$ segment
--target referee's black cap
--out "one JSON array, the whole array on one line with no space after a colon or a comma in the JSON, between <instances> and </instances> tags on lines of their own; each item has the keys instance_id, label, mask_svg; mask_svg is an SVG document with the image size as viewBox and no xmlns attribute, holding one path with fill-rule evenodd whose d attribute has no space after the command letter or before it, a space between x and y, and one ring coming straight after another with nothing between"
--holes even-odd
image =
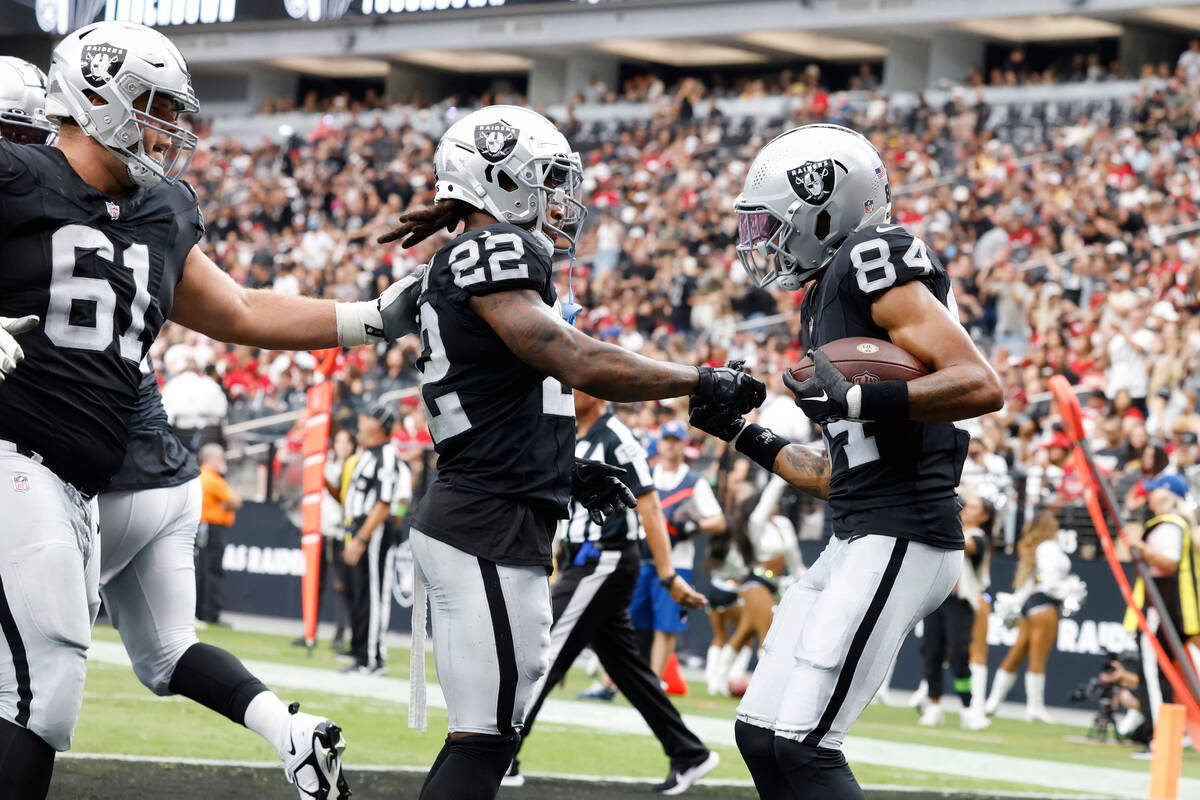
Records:
<instances>
[{"instance_id":1,"label":"referee's black cap","mask_svg":"<svg viewBox=\"0 0 1200 800\"><path fill-rule=\"evenodd\" d=\"M390 432L398 418L398 411L393 403L385 402L377 402L366 408L362 413L379 421L385 430Z\"/></svg>"}]
</instances>

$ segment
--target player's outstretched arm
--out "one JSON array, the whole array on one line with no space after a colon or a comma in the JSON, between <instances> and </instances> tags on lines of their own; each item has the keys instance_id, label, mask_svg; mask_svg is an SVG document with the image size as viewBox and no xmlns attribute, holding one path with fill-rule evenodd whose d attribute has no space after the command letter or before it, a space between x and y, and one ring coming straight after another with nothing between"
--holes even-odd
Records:
<instances>
[{"instance_id":1,"label":"player's outstretched arm","mask_svg":"<svg viewBox=\"0 0 1200 800\"><path fill-rule=\"evenodd\" d=\"M532 290L522 289L470 297L470 306L500 337L511 351L525 363L557 379L567 386L580 389L595 397L618 402L659 399L692 394L708 399L735 402L745 413L765 400L765 387L757 380L742 372L726 369L699 368L650 359L613 345L596 340L570 326Z\"/></svg>"},{"instance_id":2,"label":"player's outstretched arm","mask_svg":"<svg viewBox=\"0 0 1200 800\"><path fill-rule=\"evenodd\" d=\"M419 283L419 272L393 285L378 300L358 303L338 303L334 301L285 295L269 290L253 290L240 286L196 246L188 254L182 278L177 286L170 319L219 341L280 350L304 350L357 345L393 339L415 330L415 299Z\"/></svg>"},{"instance_id":3,"label":"player's outstretched arm","mask_svg":"<svg viewBox=\"0 0 1200 800\"><path fill-rule=\"evenodd\" d=\"M924 284L914 281L890 289L876 299L870 308L874 322L886 330L892 342L910 353L932 369L930 374L907 382L908 394L908 420L943 422L967 419L999 410L1005 401L999 378L958 321Z\"/></svg>"},{"instance_id":4,"label":"player's outstretched arm","mask_svg":"<svg viewBox=\"0 0 1200 800\"><path fill-rule=\"evenodd\" d=\"M830 463L824 446L791 443L781 449L775 459L772 471L781 477L791 485L812 496L823 500L828 498L830 475Z\"/></svg>"},{"instance_id":5,"label":"player's outstretched arm","mask_svg":"<svg viewBox=\"0 0 1200 800\"><path fill-rule=\"evenodd\" d=\"M820 445L795 444L767 428L747 421L729 404L705 402L693 397L690 404L690 425L729 443L738 451L765 469L778 475L793 486L818 499L827 499L830 479L830 463L825 448Z\"/></svg>"}]
</instances>

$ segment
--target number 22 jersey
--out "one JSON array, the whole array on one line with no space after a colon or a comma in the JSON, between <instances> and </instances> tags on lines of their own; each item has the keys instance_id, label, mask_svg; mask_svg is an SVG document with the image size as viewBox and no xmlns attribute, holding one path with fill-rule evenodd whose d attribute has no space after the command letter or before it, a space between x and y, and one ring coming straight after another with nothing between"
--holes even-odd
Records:
<instances>
[{"instance_id":1,"label":"number 22 jersey","mask_svg":"<svg viewBox=\"0 0 1200 800\"><path fill-rule=\"evenodd\" d=\"M969 434L950 423L906 421L881 423L840 420L823 425L823 434L832 463L828 507L833 533L841 538L870 533L896 536L947 549L964 549L956 490L966 455ZM872 320L870 308L875 299L893 287L916 281L921 283L958 318L948 274L923 243L900 225L869 226L850 235L820 278L803 298L801 342L806 351L846 337L866 337L889 340L887 332Z\"/></svg>"},{"instance_id":2,"label":"number 22 jersey","mask_svg":"<svg viewBox=\"0 0 1200 800\"><path fill-rule=\"evenodd\" d=\"M141 360L168 314L188 253L204 232L196 197L186 183L163 184L110 196L84 182L55 147L0 143L0 316L13 317L35 314L41 318L36 329L18 337L26 359L0 385L0 437L39 453L47 467L88 495L103 488L122 463L127 444L128 423L137 405Z\"/></svg>"},{"instance_id":3,"label":"number 22 jersey","mask_svg":"<svg viewBox=\"0 0 1200 800\"><path fill-rule=\"evenodd\" d=\"M576 436L572 393L553 378L523 363L470 305L471 298L505 291L532 290L557 313L550 254L542 238L511 224L497 224L468 231L440 249L431 262L419 302L423 352L418 366L422 372L421 397L438 458L437 476L416 512L415 529L469 553L501 564L551 566L550 542L558 519L566 519Z\"/></svg>"}]
</instances>

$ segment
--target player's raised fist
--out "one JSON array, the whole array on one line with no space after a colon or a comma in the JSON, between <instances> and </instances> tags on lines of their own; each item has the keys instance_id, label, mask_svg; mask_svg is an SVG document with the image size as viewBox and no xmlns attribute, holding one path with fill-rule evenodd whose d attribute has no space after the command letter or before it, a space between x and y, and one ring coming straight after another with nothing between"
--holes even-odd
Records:
<instances>
[{"instance_id":1,"label":"player's raised fist","mask_svg":"<svg viewBox=\"0 0 1200 800\"><path fill-rule=\"evenodd\" d=\"M15 370L17 366L24 358L24 352L14 337L34 329L39 324L39 317L34 314L18 318L0 317L0 381Z\"/></svg>"},{"instance_id":2,"label":"player's raised fist","mask_svg":"<svg viewBox=\"0 0 1200 800\"><path fill-rule=\"evenodd\" d=\"M721 368L699 367L700 377L690 399L692 404L709 403L729 408L739 415L747 413L762 404L766 396L765 384L743 371L744 361L731 361Z\"/></svg>"}]
</instances>

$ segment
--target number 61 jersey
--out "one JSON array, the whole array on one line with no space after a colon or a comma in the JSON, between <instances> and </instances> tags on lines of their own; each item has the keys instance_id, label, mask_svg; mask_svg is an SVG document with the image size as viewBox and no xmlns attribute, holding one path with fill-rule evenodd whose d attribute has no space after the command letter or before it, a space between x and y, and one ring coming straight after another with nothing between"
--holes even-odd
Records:
<instances>
[{"instance_id":1,"label":"number 61 jersey","mask_svg":"<svg viewBox=\"0 0 1200 800\"><path fill-rule=\"evenodd\" d=\"M56 147L0 143L0 317L40 316L38 328L18 337L26 359L0 385L0 437L41 454L45 466L89 496L101 490L120 466L126 449L128 420L136 405L140 378L139 364L170 310L188 252L204 232L195 194L186 184L163 184L110 197L82 180Z\"/></svg>"},{"instance_id":2,"label":"number 61 jersey","mask_svg":"<svg viewBox=\"0 0 1200 800\"><path fill-rule=\"evenodd\" d=\"M956 489L967 453L968 434L952 424L909 421L881 423L840 420L823 425L823 433L832 463L828 507L833 533L841 538L870 533L896 536L947 549L963 549L963 538ZM895 286L919 280L957 317L949 276L924 243L899 225L869 226L850 235L821 277L803 298L801 341L806 351L846 337L866 337L889 340L886 330L875 324L870 313L873 300Z\"/></svg>"},{"instance_id":3,"label":"number 61 jersey","mask_svg":"<svg viewBox=\"0 0 1200 800\"><path fill-rule=\"evenodd\" d=\"M503 564L550 566L550 543L557 520L567 517L575 438L574 404L571 392L553 378L523 363L470 306L470 298L503 291L532 290L558 313L549 251L539 236L511 224L497 224L468 231L439 250L430 263L419 302L423 353L418 365L422 373L421 396L438 459L437 476L418 509L414 527L465 552Z\"/></svg>"}]
</instances>

